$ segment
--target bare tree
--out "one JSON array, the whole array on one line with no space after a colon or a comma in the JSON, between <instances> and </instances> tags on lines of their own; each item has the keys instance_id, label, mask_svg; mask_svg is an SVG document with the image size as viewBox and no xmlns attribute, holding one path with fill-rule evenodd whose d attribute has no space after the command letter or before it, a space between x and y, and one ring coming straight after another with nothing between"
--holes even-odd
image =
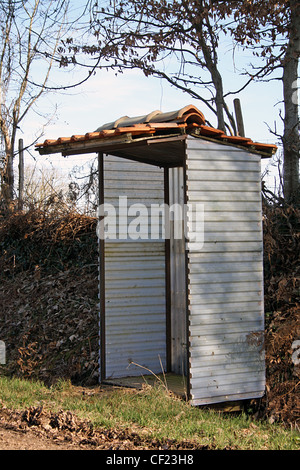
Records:
<instances>
[{"instance_id":1,"label":"bare tree","mask_svg":"<svg viewBox=\"0 0 300 470\"><path fill-rule=\"evenodd\" d=\"M50 168L38 168L32 165L26 167L24 174L24 189L23 202L25 210L36 209L45 211L53 208L57 209L58 205L65 207L67 207L66 197L68 190L68 185L63 176L58 169Z\"/></svg>"},{"instance_id":2,"label":"bare tree","mask_svg":"<svg viewBox=\"0 0 300 470\"><path fill-rule=\"evenodd\" d=\"M299 197L299 126L297 84L297 77L300 43L300 5L298 0L254 0L228 1L206 0L177 0L170 2L166 0L120 0L101 2L94 0L93 4L91 28L97 40L92 46L85 47L85 51L100 60L102 65L122 71L128 68L139 68L144 74L163 78L171 84L204 103L214 112L217 118L217 127L233 134L237 133L235 122L226 102L229 96L237 94L255 81L282 80L283 85L284 119L284 134L282 138L284 153L283 175L284 195L286 200ZM219 63L221 55L219 46L226 36L233 38L234 42L252 52L255 58L254 65L245 72L248 76L240 89L225 89ZM274 72L283 69L282 77L274 77ZM207 98L207 89L212 96Z\"/></svg>"},{"instance_id":3,"label":"bare tree","mask_svg":"<svg viewBox=\"0 0 300 470\"><path fill-rule=\"evenodd\" d=\"M13 163L15 154L16 136L21 123L30 110L34 108L41 95L50 89L49 83L50 73L55 62L60 63L61 59L60 48L60 42L72 25L72 20L69 24L68 14L71 0L0 0L0 29L1 33L0 42L0 136L2 145L1 178L1 185L2 195L8 203L14 198L14 180Z\"/></svg>"},{"instance_id":4,"label":"bare tree","mask_svg":"<svg viewBox=\"0 0 300 470\"><path fill-rule=\"evenodd\" d=\"M137 68L143 71L146 76L150 75L164 79L174 86L205 104L217 118L217 127L232 134L236 134L236 127L234 118L225 102L222 75L219 69L219 59L218 55L219 37L222 32L221 24L215 21L215 13L212 8L214 0L188 1L184 0L169 2L165 0L121 0L113 2L93 2L91 29L97 40L92 46L85 47L84 51L101 59L101 68L112 68L121 71L125 69ZM170 70L166 67L167 63L171 64Z\"/></svg>"},{"instance_id":5,"label":"bare tree","mask_svg":"<svg viewBox=\"0 0 300 470\"><path fill-rule=\"evenodd\" d=\"M297 85L300 51L300 4L298 0L254 0L250 1L235 1L219 2L216 7L221 18L225 18L230 14L234 19L234 24L226 29L237 43L248 51L252 50L256 60L251 64L245 72L249 78L245 83L244 87L254 81L265 81L278 80L282 81L284 114L283 121L284 132L281 137L283 148L283 187L285 200L299 202L299 153L300 149L298 89Z\"/></svg>"}]
</instances>

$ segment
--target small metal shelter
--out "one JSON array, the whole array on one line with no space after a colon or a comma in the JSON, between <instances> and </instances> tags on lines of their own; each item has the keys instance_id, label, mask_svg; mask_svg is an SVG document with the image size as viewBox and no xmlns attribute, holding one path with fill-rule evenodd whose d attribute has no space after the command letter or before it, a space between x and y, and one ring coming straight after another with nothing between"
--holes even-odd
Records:
<instances>
[{"instance_id":1,"label":"small metal shelter","mask_svg":"<svg viewBox=\"0 0 300 470\"><path fill-rule=\"evenodd\" d=\"M118 222L112 236L99 239L99 291L100 295L99 344L100 381L104 382L112 378L145 374L147 370L156 373L164 371L186 376L187 394L192 404L197 405L256 398L263 396L265 385L263 285L263 255L260 171L261 158L268 158L276 151L276 146L257 143L248 138L226 135L220 130L207 126L203 114L192 105L167 114L156 110L148 115L131 118L126 116L105 125L91 133L45 141L37 146L38 153L45 155L58 152L65 156L97 152L99 157L99 204L109 203L116 211L111 214ZM162 205L182 208L185 214L185 223L181 236L175 236L175 218L171 219L166 237L166 219L156 218L157 225L148 223L151 210ZM194 207L204 208L204 221L195 230Z\"/></svg>"}]
</instances>

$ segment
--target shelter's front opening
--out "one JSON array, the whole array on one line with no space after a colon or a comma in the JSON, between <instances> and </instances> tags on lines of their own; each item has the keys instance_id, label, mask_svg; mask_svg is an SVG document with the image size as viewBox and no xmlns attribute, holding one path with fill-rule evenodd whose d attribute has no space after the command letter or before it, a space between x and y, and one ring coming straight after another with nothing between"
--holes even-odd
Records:
<instances>
[{"instance_id":1,"label":"shelter's front opening","mask_svg":"<svg viewBox=\"0 0 300 470\"><path fill-rule=\"evenodd\" d=\"M117 157L104 156L104 201L116 208L117 225L116 236L106 239L104 244L105 290L105 346L102 351L105 355L105 374L102 381L129 386L137 386L144 382L151 383L159 378L179 395L185 395L186 353L185 279L185 265L184 238L174 240L174 225L170 231L170 239L167 243L160 235L155 238L151 237L151 231L156 233L156 228L152 226L149 218L152 204L161 205L168 199L170 204L174 202L183 202L183 177L182 169L169 169L169 192L167 187L164 169L151 165L134 162ZM150 222L147 233L137 238L134 233L138 221L140 225L146 223L145 217ZM164 197L168 190L168 198ZM162 233L160 226L158 233Z\"/></svg>"}]
</instances>

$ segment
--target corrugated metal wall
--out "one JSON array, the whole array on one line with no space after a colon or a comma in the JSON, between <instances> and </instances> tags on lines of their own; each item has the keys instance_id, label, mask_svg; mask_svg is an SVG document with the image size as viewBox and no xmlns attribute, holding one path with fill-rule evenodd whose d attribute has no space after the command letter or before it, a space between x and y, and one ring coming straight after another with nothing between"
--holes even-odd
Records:
<instances>
[{"instance_id":1,"label":"corrugated metal wall","mask_svg":"<svg viewBox=\"0 0 300 470\"><path fill-rule=\"evenodd\" d=\"M260 157L232 147L189 137L187 141L187 195L189 204L204 204L204 245L196 241L187 243L189 282L188 289L190 342L189 347L191 397L193 405L259 397L264 393L265 383L264 350L263 338L264 332L262 247L262 225L260 191Z\"/></svg>"},{"instance_id":2,"label":"corrugated metal wall","mask_svg":"<svg viewBox=\"0 0 300 470\"><path fill-rule=\"evenodd\" d=\"M135 213L136 205L126 223L125 218L118 219L116 239L105 239L105 313L106 335L106 377L120 377L145 374L146 370L129 364L133 362L148 368L155 373L161 372L160 360L165 368L166 361L166 309L165 286L165 244L161 237L151 240L148 236L151 232L150 221L142 211L138 221L145 230L144 237L133 241L126 233L126 228L131 227L133 235L137 229L135 222L139 213ZM119 196L127 198L128 210L132 204L144 204L149 208L151 204L162 204L164 200L164 174L162 169L149 165L138 163L112 156L104 156L104 201L115 206L117 218L119 214L118 208ZM120 230L124 239L119 239Z\"/></svg>"}]
</instances>

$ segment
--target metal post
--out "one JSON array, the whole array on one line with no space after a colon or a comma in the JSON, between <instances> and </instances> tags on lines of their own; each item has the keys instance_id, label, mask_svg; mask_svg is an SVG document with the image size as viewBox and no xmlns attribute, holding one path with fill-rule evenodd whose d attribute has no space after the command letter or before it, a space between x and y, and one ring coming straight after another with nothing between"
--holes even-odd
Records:
<instances>
[{"instance_id":1,"label":"metal post","mask_svg":"<svg viewBox=\"0 0 300 470\"><path fill-rule=\"evenodd\" d=\"M19 168L18 166L19 172L19 190L18 205L18 209L21 210L23 209L23 201L24 181L24 160L23 139L19 139L18 145L19 155Z\"/></svg>"},{"instance_id":2,"label":"metal post","mask_svg":"<svg viewBox=\"0 0 300 470\"><path fill-rule=\"evenodd\" d=\"M245 137L245 133L243 119L242 113L240 100L237 98L238 99L234 99L234 104L236 119L238 131L239 136L244 137Z\"/></svg>"},{"instance_id":3,"label":"metal post","mask_svg":"<svg viewBox=\"0 0 300 470\"><path fill-rule=\"evenodd\" d=\"M171 348L172 350L171 343L171 285L170 258L170 227L166 225L169 224L169 214L165 214L165 273L166 287L165 291L166 299L166 371L169 372L171 371ZM167 166L164 170L164 201L167 207L167 211L169 210L169 206L170 202L169 197L169 169Z\"/></svg>"},{"instance_id":4,"label":"metal post","mask_svg":"<svg viewBox=\"0 0 300 470\"><path fill-rule=\"evenodd\" d=\"M98 236L99 258L99 378L100 384L106 378L106 364L105 331L105 274L104 245L103 220L104 188L104 170L103 153L98 153L98 185L99 183L98 192Z\"/></svg>"}]
</instances>

